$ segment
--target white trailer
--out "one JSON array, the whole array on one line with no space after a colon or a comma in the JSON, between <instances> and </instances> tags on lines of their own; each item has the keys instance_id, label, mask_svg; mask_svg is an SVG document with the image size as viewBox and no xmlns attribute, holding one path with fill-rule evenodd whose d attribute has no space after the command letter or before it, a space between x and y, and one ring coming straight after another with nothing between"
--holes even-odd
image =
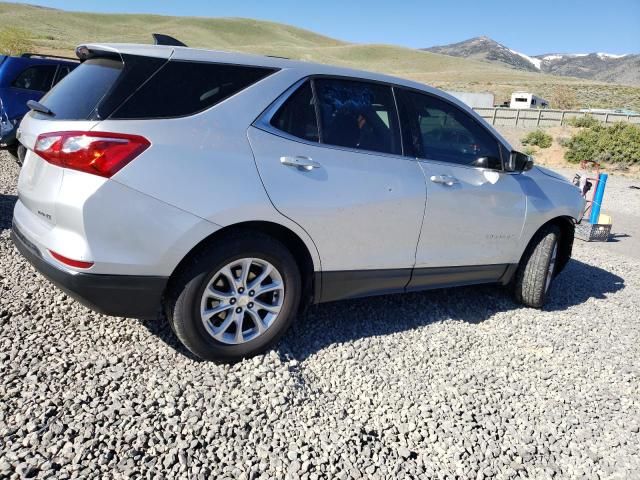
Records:
<instances>
[{"instance_id":1,"label":"white trailer","mask_svg":"<svg viewBox=\"0 0 640 480\"><path fill-rule=\"evenodd\" d=\"M456 98L466 104L472 108L494 108L494 95L488 92L484 93L463 92L451 91L447 91L448 94Z\"/></svg>"},{"instance_id":2,"label":"white trailer","mask_svg":"<svg viewBox=\"0 0 640 480\"><path fill-rule=\"evenodd\" d=\"M547 108L549 105L548 101L532 93L528 92L513 92L511 96L510 107L512 109L536 109Z\"/></svg>"}]
</instances>

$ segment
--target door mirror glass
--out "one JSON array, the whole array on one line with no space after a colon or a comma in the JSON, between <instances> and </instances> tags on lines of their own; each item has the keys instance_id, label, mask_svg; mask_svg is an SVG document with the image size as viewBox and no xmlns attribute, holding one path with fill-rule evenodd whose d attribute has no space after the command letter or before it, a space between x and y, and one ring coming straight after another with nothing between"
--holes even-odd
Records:
<instances>
[{"instance_id":1,"label":"door mirror glass","mask_svg":"<svg viewBox=\"0 0 640 480\"><path fill-rule=\"evenodd\" d=\"M506 170L513 172L520 172L527 171L533 169L534 161L533 157L517 151L512 151L508 163L506 166Z\"/></svg>"},{"instance_id":2,"label":"door mirror glass","mask_svg":"<svg viewBox=\"0 0 640 480\"><path fill-rule=\"evenodd\" d=\"M502 170L502 163L500 159L496 157L490 156L484 156L478 158L472 162L472 165L476 167L497 170Z\"/></svg>"}]
</instances>

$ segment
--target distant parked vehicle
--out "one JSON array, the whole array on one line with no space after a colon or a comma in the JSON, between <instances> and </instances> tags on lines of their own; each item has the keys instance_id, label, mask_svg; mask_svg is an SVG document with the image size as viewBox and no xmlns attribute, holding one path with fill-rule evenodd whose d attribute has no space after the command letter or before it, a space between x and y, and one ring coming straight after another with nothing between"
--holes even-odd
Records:
<instances>
[{"instance_id":1,"label":"distant parked vehicle","mask_svg":"<svg viewBox=\"0 0 640 480\"><path fill-rule=\"evenodd\" d=\"M494 108L495 98L493 94L488 92L467 92L451 91L447 91L448 94L456 98L472 108Z\"/></svg>"},{"instance_id":2,"label":"distant parked vehicle","mask_svg":"<svg viewBox=\"0 0 640 480\"><path fill-rule=\"evenodd\" d=\"M514 92L511 97L510 108L515 109L537 109L548 108L549 104L547 100L532 93L526 92Z\"/></svg>"},{"instance_id":3,"label":"distant parked vehicle","mask_svg":"<svg viewBox=\"0 0 640 480\"><path fill-rule=\"evenodd\" d=\"M34 54L27 54L20 56L6 56L0 55L0 148L6 149L18 159L19 144L16 140L16 131L21 119L29 110L27 104L29 100L38 100L79 64L78 60L67 58Z\"/></svg>"}]
</instances>

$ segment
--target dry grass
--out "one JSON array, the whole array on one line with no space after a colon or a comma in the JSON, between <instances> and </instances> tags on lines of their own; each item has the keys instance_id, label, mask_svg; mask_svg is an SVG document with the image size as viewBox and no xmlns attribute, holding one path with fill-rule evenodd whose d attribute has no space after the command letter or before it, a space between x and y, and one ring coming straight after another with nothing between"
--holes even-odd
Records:
<instances>
[{"instance_id":1,"label":"dry grass","mask_svg":"<svg viewBox=\"0 0 640 480\"><path fill-rule=\"evenodd\" d=\"M486 91L494 93L497 102L507 100L513 90L530 90L546 97L550 96L555 85L564 84L574 90L580 105L595 107L616 107L625 106L640 110L640 88L606 84L565 77L559 77L509 69L484 62L447 56L389 45L373 45L351 44L287 25L248 19L226 18L170 17L166 16L77 13L19 4L0 3L0 24L24 28L31 32L33 42L41 53L72 55L76 45L86 42L126 42L149 43L154 31L175 36L191 46L285 56L293 58L365 69L408 78L449 90Z\"/></svg>"}]
</instances>

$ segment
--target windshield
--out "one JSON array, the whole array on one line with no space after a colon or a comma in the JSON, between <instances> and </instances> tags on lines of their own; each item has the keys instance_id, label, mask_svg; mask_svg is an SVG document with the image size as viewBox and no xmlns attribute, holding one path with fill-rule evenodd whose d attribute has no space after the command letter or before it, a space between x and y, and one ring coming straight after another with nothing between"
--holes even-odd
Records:
<instances>
[{"instance_id":1,"label":"windshield","mask_svg":"<svg viewBox=\"0 0 640 480\"><path fill-rule=\"evenodd\" d=\"M43 98L40 102L54 112L56 119L71 120L81 120L90 118L99 103L113 85L123 69L123 63L118 60L104 58L89 59L72 72Z\"/></svg>"}]
</instances>

